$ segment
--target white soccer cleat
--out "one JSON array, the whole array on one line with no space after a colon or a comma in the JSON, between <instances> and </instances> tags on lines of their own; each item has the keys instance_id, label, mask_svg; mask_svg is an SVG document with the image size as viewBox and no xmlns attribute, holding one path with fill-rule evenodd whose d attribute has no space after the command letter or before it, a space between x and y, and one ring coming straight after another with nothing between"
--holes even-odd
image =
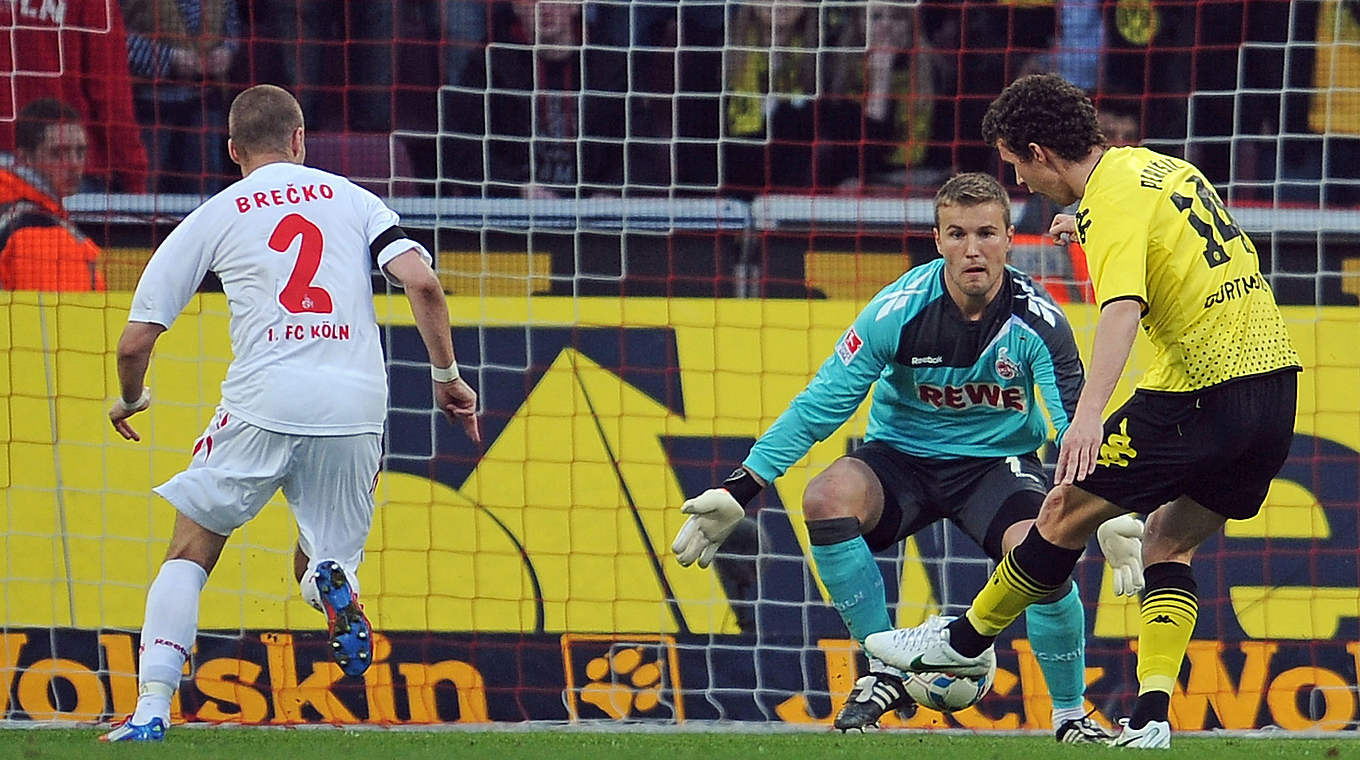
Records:
<instances>
[{"instance_id":1,"label":"white soccer cleat","mask_svg":"<svg viewBox=\"0 0 1360 760\"><path fill-rule=\"evenodd\" d=\"M1122 729L1118 736L1111 741L1111 746L1147 749L1169 749L1171 741L1171 730L1168 721L1152 721L1140 728L1134 729L1128 725L1128 718L1120 720Z\"/></svg>"},{"instance_id":2,"label":"white soccer cleat","mask_svg":"<svg viewBox=\"0 0 1360 760\"><path fill-rule=\"evenodd\" d=\"M907 672L940 672L955 676L984 677L990 672L995 662L994 648L990 647L977 657L966 657L956 652L950 644L947 625L953 618L934 616L915 628L896 629L872 634L866 637L864 645L868 653L891 666Z\"/></svg>"}]
</instances>

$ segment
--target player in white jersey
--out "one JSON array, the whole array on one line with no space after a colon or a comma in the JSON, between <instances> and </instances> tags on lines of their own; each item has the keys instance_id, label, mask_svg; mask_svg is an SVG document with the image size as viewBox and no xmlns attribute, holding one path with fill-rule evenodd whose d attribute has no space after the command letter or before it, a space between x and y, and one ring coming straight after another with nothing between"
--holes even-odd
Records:
<instances>
[{"instance_id":1,"label":"player in white jersey","mask_svg":"<svg viewBox=\"0 0 1360 760\"><path fill-rule=\"evenodd\" d=\"M206 272L213 271L222 282L229 307L233 355L216 415L196 444L189 467L156 489L178 512L167 557L148 593L139 664L139 698L135 713L102 738L107 741L162 739L168 726L170 702L197 632L198 597L230 533L255 516L278 489L282 489L299 527L294 568L304 599L326 613L334 659L349 676L363 673L371 658L371 629L359 603L356 572L371 525L388 389L369 276L375 263L391 283L404 287L430 358L435 400L440 412L479 442L475 392L457 374L445 297L426 250L403 233L397 216L378 197L339 176L305 166L303 115L294 97L278 87L260 84L238 95L229 113L229 151L244 177L188 215L157 249L140 279L117 354L121 393L108 415L123 438L141 440L127 419L150 404L150 392L143 384L154 344L189 301Z\"/></svg>"}]
</instances>

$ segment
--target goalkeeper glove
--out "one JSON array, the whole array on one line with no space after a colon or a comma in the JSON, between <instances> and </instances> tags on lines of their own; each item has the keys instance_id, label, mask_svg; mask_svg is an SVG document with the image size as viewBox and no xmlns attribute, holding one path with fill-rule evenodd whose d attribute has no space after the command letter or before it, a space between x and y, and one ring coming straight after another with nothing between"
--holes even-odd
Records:
<instances>
[{"instance_id":1,"label":"goalkeeper glove","mask_svg":"<svg viewBox=\"0 0 1360 760\"><path fill-rule=\"evenodd\" d=\"M1100 525L1097 531L1098 542L1112 571L1114 591L1119 596L1135 596L1144 588L1142 549L1143 523L1131 514L1125 514L1107 521Z\"/></svg>"},{"instance_id":2,"label":"goalkeeper glove","mask_svg":"<svg viewBox=\"0 0 1360 760\"><path fill-rule=\"evenodd\" d=\"M744 505L756 496L763 486L745 468L739 468L718 488L709 489L683 503L681 512L690 515L676 535L671 548L680 564L687 567L697 561L700 568L707 568L723 543L745 516Z\"/></svg>"}]
</instances>

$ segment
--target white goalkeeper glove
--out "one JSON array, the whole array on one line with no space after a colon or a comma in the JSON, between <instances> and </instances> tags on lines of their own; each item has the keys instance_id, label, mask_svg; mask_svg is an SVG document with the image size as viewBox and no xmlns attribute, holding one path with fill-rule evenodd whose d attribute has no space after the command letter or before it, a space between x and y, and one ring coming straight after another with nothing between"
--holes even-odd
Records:
<instances>
[{"instance_id":1,"label":"white goalkeeper glove","mask_svg":"<svg viewBox=\"0 0 1360 760\"><path fill-rule=\"evenodd\" d=\"M1136 596L1144 587L1142 551L1142 538L1145 525L1131 514L1125 514L1107 521L1100 525L1097 531L1098 542L1106 559L1112 570L1114 591L1119 596Z\"/></svg>"},{"instance_id":2,"label":"white goalkeeper glove","mask_svg":"<svg viewBox=\"0 0 1360 760\"><path fill-rule=\"evenodd\" d=\"M672 550L680 564L687 567L697 561L700 568L707 568L721 545L745 516L745 510L726 488L712 488L684 502L681 512L690 515L677 533L672 545Z\"/></svg>"}]
</instances>

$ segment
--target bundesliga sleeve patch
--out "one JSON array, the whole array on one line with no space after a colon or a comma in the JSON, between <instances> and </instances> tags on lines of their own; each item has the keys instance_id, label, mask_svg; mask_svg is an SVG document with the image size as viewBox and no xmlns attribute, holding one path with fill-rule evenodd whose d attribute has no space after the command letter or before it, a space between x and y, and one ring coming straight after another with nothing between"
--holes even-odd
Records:
<instances>
[{"instance_id":1,"label":"bundesliga sleeve patch","mask_svg":"<svg viewBox=\"0 0 1360 760\"><path fill-rule=\"evenodd\" d=\"M842 339L838 344L836 348L836 353L844 365L848 366L863 345L863 341L857 334L854 328L850 327L847 331Z\"/></svg>"}]
</instances>

